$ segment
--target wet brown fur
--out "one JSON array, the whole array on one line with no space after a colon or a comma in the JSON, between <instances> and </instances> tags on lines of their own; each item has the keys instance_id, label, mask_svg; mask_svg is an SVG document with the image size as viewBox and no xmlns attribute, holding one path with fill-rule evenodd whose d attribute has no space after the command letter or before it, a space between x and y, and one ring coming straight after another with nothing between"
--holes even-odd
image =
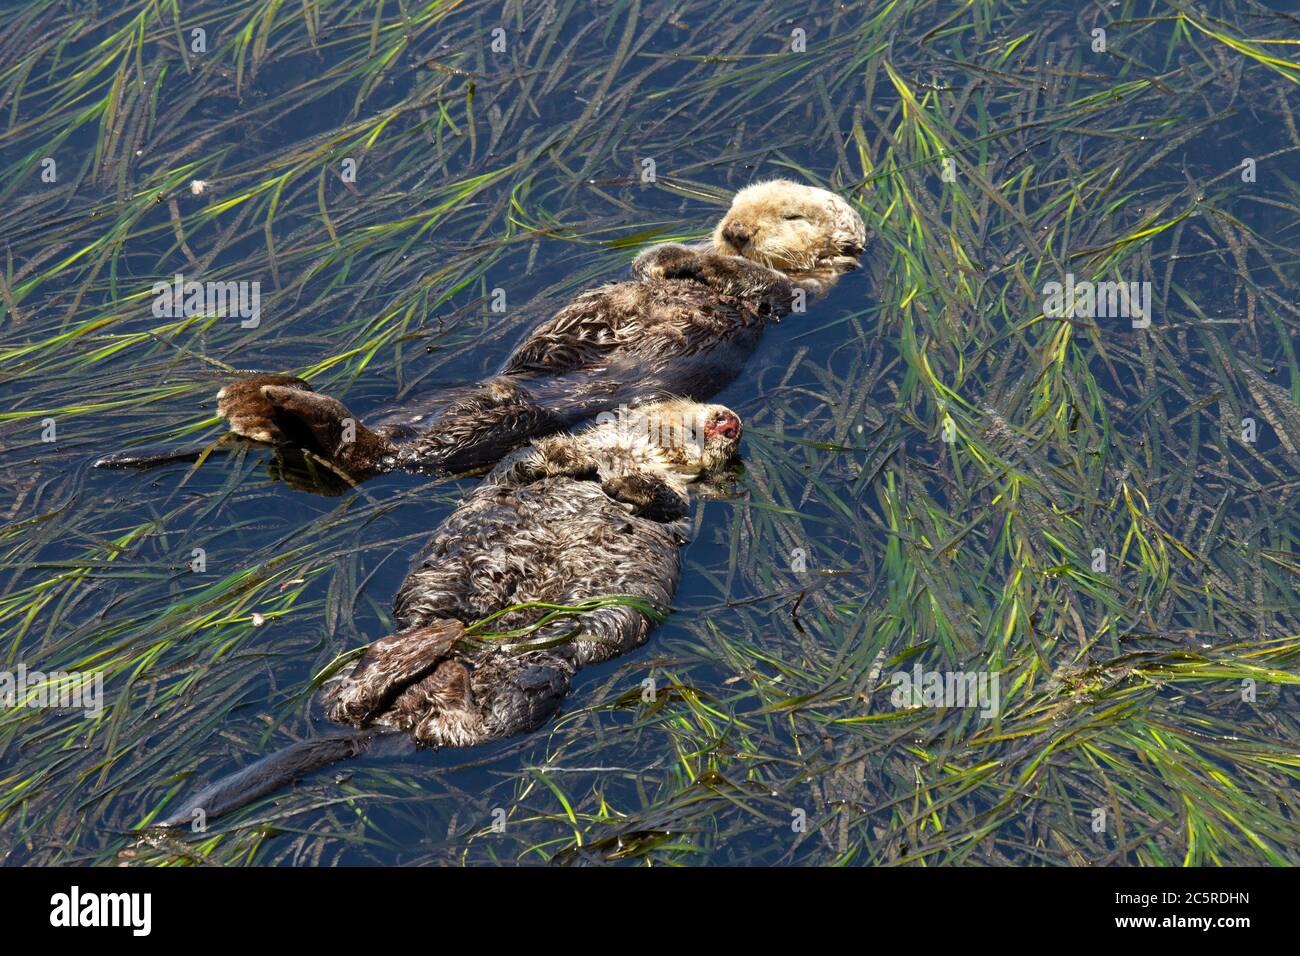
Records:
<instances>
[{"instance_id":1,"label":"wet brown fur","mask_svg":"<svg viewBox=\"0 0 1300 956\"><path fill-rule=\"evenodd\" d=\"M466 625L519 603L577 604L611 594L637 595L663 610L669 606L679 571L678 548L686 540L687 483L702 474L718 470L732 455L739 439L739 420L726 408L674 401L632 409L577 433L547 436L504 459L441 525L421 562L402 585L394 604L401 631L372 645L351 673L330 691L327 710L331 719L361 727L381 726L410 733L421 746L465 746L533 729L556 709L577 669L627 652L646 641L651 623L640 611L624 606L602 608L582 615L577 635L553 648L524 652L506 643L467 652L462 641ZM544 610L517 610L493 622L494 629L507 630L533 623ZM575 627L563 620L528 638L543 641Z\"/></svg>"},{"instance_id":2,"label":"wet brown fur","mask_svg":"<svg viewBox=\"0 0 1300 956\"><path fill-rule=\"evenodd\" d=\"M557 710L579 668L624 654L646 642L653 622L633 606L606 606L538 628L525 638L541 645L535 649L500 640L467 641L467 628L491 614L531 601L570 606L617 594L636 596L661 611L668 610L679 574L679 550L689 530L687 488L690 481L720 469L738 448L740 421L724 407L668 400L629 410L574 433L547 436L509 455L443 520L423 558L403 582L394 604L400 630L371 644L348 674L332 684L325 693L326 715L357 730L299 741L201 789L156 824L176 827L226 814L337 761L367 753L377 744L434 748L469 746L535 729ZM519 608L492 621L492 628L506 632L536 622L545 611Z\"/></svg>"},{"instance_id":3,"label":"wet brown fur","mask_svg":"<svg viewBox=\"0 0 1300 956\"><path fill-rule=\"evenodd\" d=\"M604 410L669 394L702 401L735 380L768 322L789 314L801 300L823 293L842 274L855 267L867 240L861 219L848 203L833 193L783 180L752 185L739 192L708 243L694 246L671 244L649 248L634 262L633 280L609 284L585 293L527 335L494 378L462 392L435 414L419 401L380 419L372 429L355 424L353 441L341 441L339 422L356 420L340 402L311 392L308 383L285 376L251 378L225 387L218 409L238 435L276 444L296 444L337 465L357 480L388 469L461 472L487 467L535 437L566 429Z\"/></svg>"}]
</instances>

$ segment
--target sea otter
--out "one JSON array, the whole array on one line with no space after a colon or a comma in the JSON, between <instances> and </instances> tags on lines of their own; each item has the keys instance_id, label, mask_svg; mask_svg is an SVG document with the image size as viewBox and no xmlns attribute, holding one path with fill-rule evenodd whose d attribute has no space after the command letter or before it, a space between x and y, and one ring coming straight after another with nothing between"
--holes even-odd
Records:
<instances>
[{"instance_id":1,"label":"sea otter","mask_svg":"<svg viewBox=\"0 0 1300 956\"><path fill-rule=\"evenodd\" d=\"M825 292L839 276L856 267L867 240L863 220L847 201L828 191L782 179L750 185L738 192L708 241L697 245L669 244L649 248L634 261L632 280L608 284L588 292L533 330L508 358L495 377L457 394L415 401L364 426L339 400L313 392L309 383L291 376L252 376L229 384L218 393L218 411L236 435L277 446L303 448L355 481L395 468L422 473L466 472L489 467L509 451L538 436L564 430L604 410L672 394L703 402L736 379L767 324L801 308L802 301ZM99 461L102 466L150 465L167 457L117 455ZM170 457L195 457L194 448Z\"/></svg>"},{"instance_id":2,"label":"sea otter","mask_svg":"<svg viewBox=\"0 0 1300 956\"><path fill-rule=\"evenodd\" d=\"M424 556L402 585L394 602L399 631L370 645L349 675L326 692L327 716L361 730L297 743L199 792L159 825L189 824L199 809L209 820L251 802L318 768L365 751L380 737L432 748L469 746L534 729L556 711L576 670L623 654L645 643L653 623L647 613L667 612L679 575L679 550L689 533L687 483L721 470L737 449L742 427L736 415L723 406L672 400L621 410L576 433L545 436L505 457L440 525ZM547 620L555 608L586 604L587 612ZM484 637L483 621L497 637Z\"/></svg>"}]
</instances>

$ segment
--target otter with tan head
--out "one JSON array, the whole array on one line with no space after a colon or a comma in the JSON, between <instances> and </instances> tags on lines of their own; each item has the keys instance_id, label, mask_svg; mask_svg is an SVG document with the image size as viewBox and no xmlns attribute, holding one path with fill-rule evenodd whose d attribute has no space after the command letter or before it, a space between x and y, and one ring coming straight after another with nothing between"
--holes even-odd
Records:
<instances>
[{"instance_id":1,"label":"otter with tan head","mask_svg":"<svg viewBox=\"0 0 1300 956\"><path fill-rule=\"evenodd\" d=\"M722 219L717 224L708 243L694 246L675 244L653 248L639 258L635 268L639 274L698 279L722 290L744 295L750 294L744 280L752 280L754 289L766 291L772 271L784 276L798 288L819 295L841 275L858 267L858 257L866 248L866 232L862 219L849 203L835 193L785 180L774 180L754 184L739 191ZM762 266L763 270L750 269L747 262Z\"/></svg>"},{"instance_id":2,"label":"otter with tan head","mask_svg":"<svg viewBox=\"0 0 1300 956\"><path fill-rule=\"evenodd\" d=\"M439 527L423 558L402 584L394 604L399 631L370 645L350 673L326 692L327 716L358 731L298 743L204 789L160 823L165 827L187 824L199 810L209 819L229 812L333 762L368 751L379 740L390 753L397 745L435 748L469 746L534 729L556 711L578 669L627 653L645 643L654 622L634 604L608 601L577 615L545 621L549 608L577 606L622 594L660 612L667 612L679 575L679 550L689 534L687 485L721 470L737 450L742 426L734 413L722 406L669 400L620 411L577 433L546 436L505 458ZM506 639L481 640L472 626L492 616L490 629Z\"/></svg>"},{"instance_id":3,"label":"otter with tan head","mask_svg":"<svg viewBox=\"0 0 1300 956\"><path fill-rule=\"evenodd\" d=\"M287 376L252 376L227 385L219 395L218 409L235 434L258 441L304 449L355 481L395 468L422 473L467 472L489 467L508 452L539 436L566 429L604 410L673 394L702 402L733 382L753 352L766 325L796 311L857 265L867 239L863 220L848 202L831 192L782 179L754 184L738 192L708 241L698 244L664 244L644 251L633 264L633 280L609 284L583 294L527 336L492 379L461 391L408 402L365 426L338 400L313 392L308 382ZM104 465L152 464L157 460L119 456L101 460Z\"/></svg>"},{"instance_id":4,"label":"otter with tan head","mask_svg":"<svg viewBox=\"0 0 1300 956\"><path fill-rule=\"evenodd\" d=\"M804 278L819 274L831 279L858 266L857 257L865 250L866 238L864 223L856 211L836 194L781 179L749 186L737 193L728 212L718 224L713 235L714 251L721 255L741 256L792 276Z\"/></svg>"}]
</instances>

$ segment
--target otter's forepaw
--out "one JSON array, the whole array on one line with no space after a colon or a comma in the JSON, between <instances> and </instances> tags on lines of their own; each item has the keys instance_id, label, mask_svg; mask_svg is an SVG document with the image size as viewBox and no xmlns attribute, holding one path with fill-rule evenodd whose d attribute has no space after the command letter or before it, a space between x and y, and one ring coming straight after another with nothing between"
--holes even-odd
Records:
<instances>
[{"instance_id":1,"label":"otter's forepaw","mask_svg":"<svg viewBox=\"0 0 1300 956\"><path fill-rule=\"evenodd\" d=\"M829 282L813 277L802 277L797 279L793 279L791 283L791 290L787 293L793 304L793 290L798 289L803 291L806 297L813 298L818 298L826 292L829 286Z\"/></svg>"},{"instance_id":2,"label":"otter's forepaw","mask_svg":"<svg viewBox=\"0 0 1300 956\"><path fill-rule=\"evenodd\" d=\"M696 255L696 251L687 246L675 242L649 248L638 255L633 264L632 271L634 278L641 279L668 278L666 271Z\"/></svg>"},{"instance_id":3,"label":"otter's forepaw","mask_svg":"<svg viewBox=\"0 0 1300 956\"><path fill-rule=\"evenodd\" d=\"M630 506L633 513L654 521L669 522L685 516L689 511L688 503L675 491L662 481L646 475L634 473L612 477L602 483L602 491L612 499Z\"/></svg>"},{"instance_id":4,"label":"otter's forepaw","mask_svg":"<svg viewBox=\"0 0 1300 956\"><path fill-rule=\"evenodd\" d=\"M713 284L712 280L725 279L729 273L718 261L721 257L705 254L698 254L674 260L664 265L661 271L662 278L699 281L708 284Z\"/></svg>"},{"instance_id":5,"label":"otter's forepaw","mask_svg":"<svg viewBox=\"0 0 1300 956\"><path fill-rule=\"evenodd\" d=\"M788 301L794 290L785 274L741 257L704 252L674 264L664 271L665 278L690 280L702 283L720 294L750 299L760 299L776 303Z\"/></svg>"},{"instance_id":6,"label":"otter's forepaw","mask_svg":"<svg viewBox=\"0 0 1300 956\"><path fill-rule=\"evenodd\" d=\"M856 270L860 264L858 258L848 255L825 258L818 260L818 268L827 269L839 274L845 273Z\"/></svg>"}]
</instances>

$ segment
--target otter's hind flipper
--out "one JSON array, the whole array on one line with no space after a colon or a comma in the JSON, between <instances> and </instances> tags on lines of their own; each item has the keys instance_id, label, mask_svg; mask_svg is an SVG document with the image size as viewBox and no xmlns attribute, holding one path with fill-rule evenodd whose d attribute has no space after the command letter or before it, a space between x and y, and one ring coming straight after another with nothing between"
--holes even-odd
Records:
<instances>
[{"instance_id":1,"label":"otter's hind flipper","mask_svg":"<svg viewBox=\"0 0 1300 956\"><path fill-rule=\"evenodd\" d=\"M280 447L293 446L310 452L356 479L364 479L382 470L385 458L395 451L395 446L385 437L367 428L337 399L314 392L309 383L292 375L251 375L230 383L218 391L218 414L227 421L232 432L240 437Z\"/></svg>"},{"instance_id":2,"label":"otter's hind flipper","mask_svg":"<svg viewBox=\"0 0 1300 956\"><path fill-rule=\"evenodd\" d=\"M414 729L410 726L388 725L300 741L204 788L155 825L166 827L185 826L197 820L210 820L237 810L333 763L371 751L376 741L385 740L385 752L404 753L415 748L410 735L394 731ZM350 675L327 696L327 715L337 722L361 725L397 701L413 701L412 689L429 684L429 679L442 673L451 662L445 658L464 633L464 627L457 621L447 620L396 634L371 644ZM445 684L468 688L467 677L458 683L450 679L456 677L449 669L442 679Z\"/></svg>"},{"instance_id":3,"label":"otter's hind flipper","mask_svg":"<svg viewBox=\"0 0 1300 956\"><path fill-rule=\"evenodd\" d=\"M267 385L259 390L272 409L272 419L280 432L293 444L310 451L327 461L340 467L355 479L369 477L381 470L385 459L396 451L396 447L387 439L364 426L341 402L331 397L287 386Z\"/></svg>"},{"instance_id":4,"label":"otter's hind flipper","mask_svg":"<svg viewBox=\"0 0 1300 956\"><path fill-rule=\"evenodd\" d=\"M453 620L437 620L433 624L397 633L376 641L368 647L349 675L331 689L326 698L327 717L336 722L355 725L363 724L385 709L408 687L432 672L465 634L463 623Z\"/></svg>"},{"instance_id":5,"label":"otter's hind flipper","mask_svg":"<svg viewBox=\"0 0 1300 956\"><path fill-rule=\"evenodd\" d=\"M290 444L295 441L281 426L275 404L262 390L267 386L312 393L312 386L303 379L284 374L261 374L244 377L225 385L217 394L217 414L226 420L231 431L240 437L273 445Z\"/></svg>"}]
</instances>

